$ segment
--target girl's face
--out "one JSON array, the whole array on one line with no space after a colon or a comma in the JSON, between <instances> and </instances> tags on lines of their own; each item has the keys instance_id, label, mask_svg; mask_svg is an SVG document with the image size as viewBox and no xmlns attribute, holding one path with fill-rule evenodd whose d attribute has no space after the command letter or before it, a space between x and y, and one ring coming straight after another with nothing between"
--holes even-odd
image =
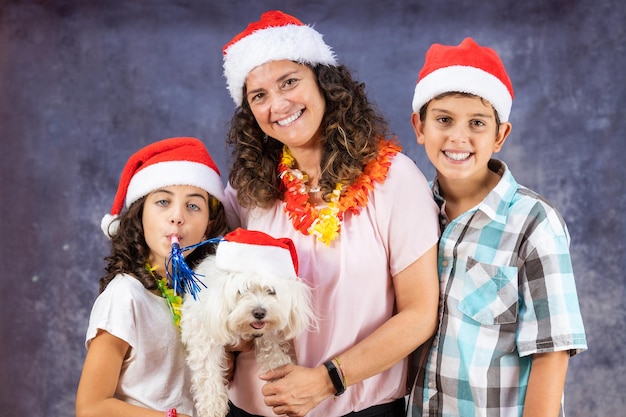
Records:
<instances>
[{"instance_id":1,"label":"girl's face","mask_svg":"<svg viewBox=\"0 0 626 417\"><path fill-rule=\"evenodd\" d=\"M258 124L265 134L283 143L291 149L300 147L319 146L320 127L326 109L325 101L317 83L314 73L308 66L299 64L288 60L280 60L267 63L253 69L248 75L246 82L246 99Z\"/></svg>"},{"instance_id":2,"label":"girl's face","mask_svg":"<svg viewBox=\"0 0 626 417\"><path fill-rule=\"evenodd\" d=\"M178 238L181 247L192 245L204 240L209 221L209 205L208 193L204 190L194 186L178 185L161 188L149 193L145 200L142 216L142 221L145 240L150 250L149 261L152 266L159 266L160 273L164 271L165 260L171 252L171 238L174 236Z\"/></svg>"},{"instance_id":3,"label":"girl's face","mask_svg":"<svg viewBox=\"0 0 626 417\"><path fill-rule=\"evenodd\" d=\"M473 179L480 179L488 173L487 163L495 152L499 152L511 129L510 123L502 123L497 127L495 112L489 103L478 97L470 97L458 95L451 95L438 99L434 99L428 104L424 121L420 120L419 115L415 112L412 117L412 122L417 138L417 142L425 147L426 154L440 176L450 180Z\"/></svg>"}]
</instances>

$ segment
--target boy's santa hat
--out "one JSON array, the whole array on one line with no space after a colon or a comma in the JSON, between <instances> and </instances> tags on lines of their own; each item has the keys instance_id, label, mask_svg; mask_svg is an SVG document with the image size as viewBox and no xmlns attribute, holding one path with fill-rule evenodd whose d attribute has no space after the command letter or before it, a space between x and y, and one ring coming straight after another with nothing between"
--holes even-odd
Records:
<instances>
[{"instance_id":1,"label":"boy's santa hat","mask_svg":"<svg viewBox=\"0 0 626 417\"><path fill-rule=\"evenodd\" d=\"M123 209L157 189L175 185L190 185L203 189L224 204L225 199L221 177L218 169L203 143L196 138L184 137L176 137L155 142L141 149L130 157L123 170L110 213L104 216L101 223L102 232L109 238L117 233L119 226L119 216Z\"/></svg>"},{"instance_id":2,"label":"boy's santa hat","mask_svg":"<svg viewBox=\"0 0 626 417\"><path fill-rule=\"evenodd\" d=\"M242 104L243 96L242 92L248 73L256 67L271 61L286 60L315 65L319 64L328 65L337 65L333 50L322 40L322 35L310 26L305 25L298 19L282 12L274 10L263 13L259 21L250 23L245 30L237 35L223 47L223 66L229 92L237 107Z\"/></svg>"},{"instance_id":3,"label":"boy's santa hat","mask_svg":"<svg viewBox=\"0 0 626 417\"><path fill-rule=\"evenodd\" d=\"M501 122L508 121L514 95L512 84L507 74L505 67L497 54L493 49L480 46L472 38L466 38L457 46L450 46L435 44L430 47L426 54L424 65L419 74L419 78L415 90L412 105L413 111L418 113L422 106L438 95L449 92L469 93L481 97L490 102L497 112Z\"/></svg>"},{"instance_id":4,"label":"boy's santa hat","mask_svg":"<svg viewBox=\"0 0 626 417\"><path fill-rule=\"evenodd\" d=\"M251 272L286 278L296 278L298 274L298 258L293 241L288 238L275 238L263 232L238 228L224 236L223 240L219 242L216 252L216 264L219 268L229 271L246 273Z\"/></svg>"}]
</instances>

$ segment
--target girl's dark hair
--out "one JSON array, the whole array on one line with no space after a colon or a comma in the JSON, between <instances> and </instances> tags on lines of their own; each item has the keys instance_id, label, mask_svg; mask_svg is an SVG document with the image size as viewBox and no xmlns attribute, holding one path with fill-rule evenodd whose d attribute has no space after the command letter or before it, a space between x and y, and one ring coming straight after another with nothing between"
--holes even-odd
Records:
<instances>
[{"instance_id":1,"label":"girl's dark hair","mask_svg":"<svg viewBox=\"0 0 626 417\"><path fill-rule=\"evenodd\" d=\"M384 119L367 99L364 83L354 80L349 70L344 66L307 65L314 73L320 90L325 100L326 108L321 127L322 158L320 186L326 199L338 182L351 183L362 174L364 166L378 154L379 140L389 138L388 125ZM237 109L232 119L227 141L233 148L232 154L233 162L229 177L229 182L237 192L239 203L244 207L269 207L276 199L282 199L283 193L277 173L277 168L282 154L283 144L274 139L266 137L256 121L245 98L242 106ZM246 93L244 85L244 98Z\"/></svg>"},{"instance_id":2,"label":"girl's dark hair","mask_svg":"<svg viewBox=\"0 0 626 417\"><path fill-rule=\"evenodd\" d=\"M140 281L146 289L152 290L157 288L155 278L144 268L149 256L150 250L145 240L142 222L142 215L145 202L145 196L131 205L120 217L119 231L111 238L111 254L105 258L107 264L105 268L106 273L100 280L99 290L101 293L116 275L124 273L132 275ZM221 236L228 232L225 210L223 204L213 196L209 194L209 223L205 235L209 238ZM190 268L194 268L204 257L215 252L215 245L205 244L194 249L186 258L186 262Z\"/></svg>"}]
</instances>

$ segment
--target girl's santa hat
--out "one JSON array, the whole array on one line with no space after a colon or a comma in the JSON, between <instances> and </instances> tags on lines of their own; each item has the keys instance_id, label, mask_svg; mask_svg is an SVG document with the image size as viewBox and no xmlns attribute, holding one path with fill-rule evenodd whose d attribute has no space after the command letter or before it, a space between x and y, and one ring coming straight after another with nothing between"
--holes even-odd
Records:
<instances>
[{"instance_id":1,"label":"girl's santa hat","mask_svg":"<svg viewBox=\"0 0 626 417\"><path fill-rule=\"evenodd\" d=\"M250 272L285 278L297 278L298 272L298 262L297 253L293 241L288 238L275 238L263 232L238 228L224 236L223 240L219 242L216 252L216 265L220 268L228 271L250 273Z\"/></svg>"},{"instance_id":2,"label":"girl's santa hat","mask_svg":"<svg viewBox=\"0 0 626 417\"><path fill-rule=\"evenodd\" d=\"M321 34L294 17L279 11L269 11L262 14L259 21L250 23L245 30L237 35L223 47L223 66L229 92L237 107L242 104L243 96L242 92L248 73L256 67L271 61L286 60L315 65L337 65L333 50L323 40Z\"/></svg>"},{"instance_id":3,"label":"girl's santa hat","mask_svg":"<svg viewBox=\"0 0 626 417\"><path fill-rule=\"evenodd\" d=\"M224 204L225 198L221 177L218 169L203 143L196 138L184 137L178 137L158 141L143 148L131 156L123 170L110 213L104 216L101 223L102 232L109 238L117 233L119 226L119 216L123 208L128 208L131 204L159 188L176 185L190 185L203 189Z\"/></svg>"},{"instance_id":4,"label":"girl's santa hat","mask_svg":"<svg viewBox=\"0 0 626 417\"><path fill-rule=\"evenodd\" d=\"M430 47L426 54L424 65L419 74L419 78L415 90L412 105L413 111L417 113L421 107L440 94L451 92L469 93L481 97L490 102L497 112L501 122L508 121L514 95L512 84L507 74L505 67L497 54L493 49L480 46L472 38L466 38L457 46L450 46L435 44Z\"/></svg>"}]
</instances>

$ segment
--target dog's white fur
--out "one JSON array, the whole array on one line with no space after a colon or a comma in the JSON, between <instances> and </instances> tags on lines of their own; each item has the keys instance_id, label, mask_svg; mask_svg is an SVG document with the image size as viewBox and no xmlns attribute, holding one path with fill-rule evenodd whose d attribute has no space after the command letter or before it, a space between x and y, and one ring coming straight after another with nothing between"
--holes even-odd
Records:
<instances>
[{"instance_id":1,"label":"dog's white fur","mask_svg":"<svg viewBox=\"0 0 626 417\"><path fill-rule=\"evenodd\" d=\"M199 417L224 417L228 411L228 402L226 386L226 376L227 368L225 346L236 346L242 340L254 339L256 359L263 372L292 362L290 341L310 326L315 326L315 320L311 306L309 287L301 279L271 276L260 271L256 273L233 272L220 269L215 262L215 255L210 255L197 266L195 272L203 276L202 281L208 286L200 291L195 301L190 295L185 296L182 309L181 326L182 340L187 350L186 359L192 373L192 392Z\"/></svg>"}]
</instances>

